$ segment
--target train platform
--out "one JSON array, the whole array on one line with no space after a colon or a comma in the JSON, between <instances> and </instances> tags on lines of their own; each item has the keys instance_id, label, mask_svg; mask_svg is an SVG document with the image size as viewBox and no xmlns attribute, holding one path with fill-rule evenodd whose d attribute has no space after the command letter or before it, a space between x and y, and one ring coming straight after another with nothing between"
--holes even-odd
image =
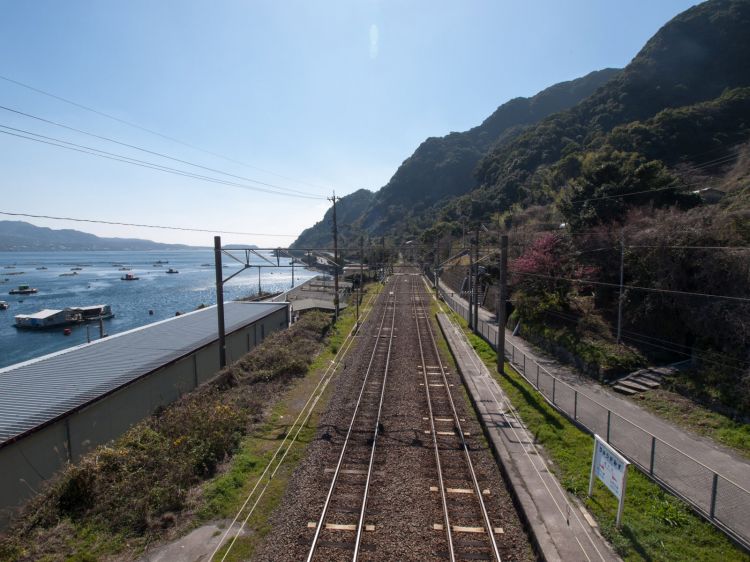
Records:
<instances>
[{"instance_id":1,"label":"train platform","mask_svg":"<svg viewBox=\"0 0 750 562\"><path fill-rule=\"evenodd\" d=\"M547 561L589 560L594 561L614 561L620 559L599 533L595 521L579 502L567 494L549 468L542 451L534 442L534 438L515 415L505 394L467 340L461 329L453 323L447 315L440 313L438 322L456 361L460 373L496 456L522 510L531 535L542 558Z\"/></svg>"}]
</instances>

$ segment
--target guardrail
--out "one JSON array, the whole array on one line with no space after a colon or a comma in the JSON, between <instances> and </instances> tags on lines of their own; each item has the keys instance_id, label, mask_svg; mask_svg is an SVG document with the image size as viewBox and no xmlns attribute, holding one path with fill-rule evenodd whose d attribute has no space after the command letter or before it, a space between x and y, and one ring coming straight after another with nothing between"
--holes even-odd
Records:
<instances>
[{"instance_id":1,"label":"guardrail","mask_svg":"<svg viewBox=\"0 0 750 562\"><path fill-rule=\"evenodd\" d=\"M506 357L514 367L552 406L589 433L599 435L621 452L628 460L665 489L683 500L702 516L747 550L750 550L750 492L682 451L668 444L635 423L621 416L549 372L532 357L527 355L506 338L505 343ZM440 287L440 294L445 303L468 322L469 316L467 303ZM480 319L475 332L496 349L498 327Z\"/></svg>"}]
</instances>

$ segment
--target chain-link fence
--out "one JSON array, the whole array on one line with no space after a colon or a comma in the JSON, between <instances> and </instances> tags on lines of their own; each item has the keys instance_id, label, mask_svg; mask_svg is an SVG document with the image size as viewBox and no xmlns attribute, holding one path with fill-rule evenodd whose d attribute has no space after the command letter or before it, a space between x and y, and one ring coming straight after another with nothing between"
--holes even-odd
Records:
<instances>
[{"instance_id":1,"label":"chain-link fence","mask_svg":"<svg viewBox=\"0 0 750 562\"><path fill-rule=\"evenodd\" d=\"M750 550L750 492L692 457L661 440L635 423L617 414L594 399L576 389L551 373L505 338L505 356L518 372L555 408L590 433L599 435L619 451L633 464L663 487L689 504L703 516L746 548ZM441 288L441 298L457 313L469 322L469 310L465 301ZM476 332L496 349L498 327L479 318Z\"/></svg>"}]
</instances>

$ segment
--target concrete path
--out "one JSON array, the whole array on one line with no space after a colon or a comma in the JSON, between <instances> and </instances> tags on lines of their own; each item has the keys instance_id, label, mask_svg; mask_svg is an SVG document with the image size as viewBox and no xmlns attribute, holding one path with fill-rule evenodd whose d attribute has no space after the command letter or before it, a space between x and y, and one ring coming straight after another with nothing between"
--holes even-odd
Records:
<instances>
[{"instance_id":1,"label":"concrete path","mask_svg":"<svg viewBox=\"0 0 750 562\"><path fill-rule=\"evenodd\" d=\"M534 382L536 363L541 367L542 377L539 387L549 400L550 393L549 385L554 377L567 384L557 387L557 406L572 416L575 407L578 422L605 437L607 430L607 410L611 410L612 442L625 455L647 469L653 468L654 475L707 514L714 512L714 522L737 534L742 542L750 543L750 460L708 438L699 436L674 425L640 407L634 402L597 383L592 379L561 363L506 330L506 341L527 357L527 378ZM491 314L480 307L480 330L489 342L497 341L497 326L490 324ZM467 310L467 301L441 283L441 293L449 304L460 313ZM506 344L506 355L513 350ZM714 486L714 473L719 475ZM551 376L544 374L545 369Z\"/></svg>"},{"instance_id":2,"label":"concrete path","mask_svg":"<svg viewBox=\"0 0 750 562\"><path fill-rule=\"evenodd\" d=\"M565 561L578 560L601 561L620 560L597 531L595 522L582 505L564 491L557 479L549 470L544 457L530 433L515 416L504 393L467 341L461 329L451 322L442 312L438 317L439 324L446 338L468 392L477 410L495 453L503 468L503 472L520 504L533 539L544 561Z\"/></svg>"},{"instance_id":3,"label":"concrete path","mask_svg":"<svg viewBox=\"0 0 750 562\"><path fill-rule=\"evenodd\" d=\"M213 552L231 520L227 520L207 524L197 528L185 536L169 543L158 546L140 558L137 562L209 562ZM248 531L244 529L240 536L248 535ZM240 525L235 523L235 529L239 530ZM233 531L229 536L233 536L237 533Z\"/></svg>"}]
</instances>

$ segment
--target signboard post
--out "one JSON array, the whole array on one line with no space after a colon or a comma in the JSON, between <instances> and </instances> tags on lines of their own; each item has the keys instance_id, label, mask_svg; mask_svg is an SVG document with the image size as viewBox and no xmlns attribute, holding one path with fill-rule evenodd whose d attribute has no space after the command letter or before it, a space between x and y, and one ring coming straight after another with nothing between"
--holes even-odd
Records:
<instances>
[{"instance_id":1,"label":"signboard post","mask_svg":"<svg viewBox=\"0 0 750 562\"><path fill-rule=\"evenodd\" d=\"M616 522L616 527L620 527L623 509L627 477L627 468L630 463L612 447L597 435L595 435L594 449L588 493L589 497L592 495L595 477L602 481L605 485L619 500Z\"/></svg>"}]
</instances>

